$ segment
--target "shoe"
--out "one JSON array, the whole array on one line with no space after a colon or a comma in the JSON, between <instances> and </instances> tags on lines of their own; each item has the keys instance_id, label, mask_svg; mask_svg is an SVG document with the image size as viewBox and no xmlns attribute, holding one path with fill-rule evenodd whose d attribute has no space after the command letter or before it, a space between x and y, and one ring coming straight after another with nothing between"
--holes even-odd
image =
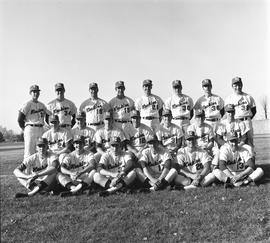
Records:
<instances>
[{"instance_id":1,"label":"shoe","mask_svg":"<svg viewBox=\"0 0 270 243\"><path fill-rule=\"evenodd\" d=\"M60 197L66 197L74 195L69 191L64 191L60 193Z\"/></svg>"},{"instance_id":2,"label":"shoe","mask_svg":"<svg viewBox=\"0 0 270 243\"><path fill-rule=\"evenodd\" d=\"M141 188L137 191L139 192L146 193L150 193L151 192L150 188L142 187L144 188Z\"/></svg>"},{"instance_id":3,"label":"shoe","mask_svg":"<svg viewBox=\"0 0 270 243\"><path fill-rule=\"evenodd\" d=\"M185 188L183 186L179 185L174 185L172 189L173 190L183 190Z\"/></svg>"},{"instance_id":4,"label":"shoe","mask_svg":"<svg viewBox=\"0 0 270 243\"><path fill-rule=\"evenodd\" d=\"M106 197L110 195L110 194L111 193L106 190L99 192L99 196L102 197Z\"/></svg>"},{"instance_id":5,"label":"shoe","mask_svg":"<svg viewBox=\"0 0 270 243\"><path fill-rule=\"evenodd\" d=\"M161 190L166 188L166 186L163 182L163 181L158 180L154 185L154 186L149 189L152 191L156 191Z\"/></svg>"},{"instance_id":6,"label":"shoe","mask_svg":"<svg viewBox=\"0 0 270 243\"><path fill-rule=\"evenodd\" d=\"M191 184L189 185L184 187L185 190L194 189L199 188L196 186Z\"/></svg>"},{"instance_id":7,"label":"shoe","mask_svg":"<svg viewBox=\"0 0 270 243\"><path fill-rule=\"evenodd\" d=\"M81 183L76 186L71 186L71 190L69 191L73 194L77 194L75 193L79 192L80 189L81 191L82 185Z\"/></svg>"},{"instance_id":8,"label":"shoe","mask_svg":"<svg viewBox=\"0 0 270 243\"><path fill-rule=\"evenodd\" d=\"M16 193L15 196L15 198L19 198L28 197L28 194L26 193Z\"/></svg>"}]
</instances>

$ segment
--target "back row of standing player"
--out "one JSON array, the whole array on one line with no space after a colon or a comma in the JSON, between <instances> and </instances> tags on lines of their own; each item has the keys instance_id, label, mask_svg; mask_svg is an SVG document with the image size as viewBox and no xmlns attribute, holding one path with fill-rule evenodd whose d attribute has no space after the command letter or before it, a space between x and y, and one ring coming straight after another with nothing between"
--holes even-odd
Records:
<instances>
[{"instance_id":1,"label":"back row of standing player","mask_svg":"<svg viewBox=\"0 0 270 243\"><path fill-rule=\"evenodd\" d=\"M242 142L248 143L254 149L253 138L252 118L256 115L256 107L254 99L249 95L242 91L243 84L240 77L236 77L232 79L232 87L234 92L223 101L221 97L212 93L212 85L211 80L207 79L202 81L202 86L204 93L194 104L192 98L182 93L182 84L180 80L174 80L172 83L174 94L163 102L161 98L151 92L153 84L151 80L144 80L142 86L145 94L134 101L124 94L125 89L125 85L123 81L119 81L115 83L115 89L118 95L108 102L98 97L98 83L89 83L90 98L86 100L80 105L77 120L78 124L82 118L81 115L85 113L86 126L93 130L91 131L80 134L78 126L74 126L76 121L77 108L73 102L65 98L65 88L63 83L56 83L55 88L57 98L49 102L47 106L38 101L40 90L38 85L31 85L30 92L32 99L23 106L19 111L18 121L19 125L24 131L25 151L24 156L25 158L36 152L36 140L41 137L46 129L45 122L50 123L49 115L55 124L55 119L59 119L59 127L68 131L72 131L73 135L82 135L94 138L93 133L104 127L104 121L106 117L106 111L111 113L113 123L116 128L122 129L129 140L132 139L131 113L132 110L136 110L141 119L141 123L151 128L161 142L175 153L180 146L183 145L183 136L188 132L193 131L202 145L211 148L214 139L221 146L223 137L226 142L226 134L232 132L237 132L238 136L242 135ZM203 121L201 125L196 122L190 126L190 121L194 114L198 119ZM229 117L228 122L219 123L225 112L225 107ZM107 140L101 135L98 143L102 143ZM162 113L164 118L162 125L160 124ZM140 134L139 132L138 139L143 139ZM55 145L60 142L54 141Z\"/></svg>"}]
</instances>

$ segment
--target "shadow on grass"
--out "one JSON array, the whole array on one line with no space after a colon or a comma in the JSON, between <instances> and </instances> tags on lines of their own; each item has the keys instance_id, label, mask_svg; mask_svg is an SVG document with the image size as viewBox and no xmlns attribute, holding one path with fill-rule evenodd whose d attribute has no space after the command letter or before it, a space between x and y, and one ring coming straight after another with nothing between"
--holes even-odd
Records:
<instances>
[{"instance_id":1,"label":"shadow on grass","mask_svg":"<svg viewBox=\"0 0 270 243\"><path fill-rule=\"evenodd\" d=\"M261 184L263 184L270 183L270 165L269 163L267 164L261 164L258 166L262 168L264 172L264 176L261 182Z\"/></svg>"}]
</instances>

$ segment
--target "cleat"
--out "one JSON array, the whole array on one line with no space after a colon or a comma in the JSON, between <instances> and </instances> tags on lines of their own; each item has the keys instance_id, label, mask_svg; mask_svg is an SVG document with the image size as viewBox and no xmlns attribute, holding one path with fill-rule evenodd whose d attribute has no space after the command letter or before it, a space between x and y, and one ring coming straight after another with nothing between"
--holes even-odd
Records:
<instances>
[{"instance_id":1,"label":"cleat","mask_svg":"<svg viewBox=\"0 0 270 243\"><path fill-rule=\"evenodd\" d=\"M74 195L69 191L65 191L60 193L60 197L66 197Z\"/></svg>"},{"instance_id":2,"label":"cleat","mask_svg":"<svg viewBox=\"0 0 270 243\"><path fill-rule=\"evenodd\" d=\"M139 192L146 193L150 193L151 192L150 188L141 188L137 191Z\"/></svg>"},{"instance_id":3,"label":"cleat","mask_svg":"<svg viewBox=\"0 0 270 243\"><path fill-rule=\"evenodd\" d=\"M15 198L19 198L28 197L28 194L26 193L16 193L15 196Z\"/></svg>"},{"instance_id":4,"label":"cleat","mask_svg":"<svg viewBox=\"0 0 270 243\"><path fill-rule=\"evenodd\" d=\"M192 185L189 185L184 187L185 190L194 189L199 188L197 186L190 184Z\"/></svg>"},{"instance_id":5,"label":"cleat","mask_svg":"<svg viewBox=\"0 0 270 243\"><path fill-rule=\"evenodd\" d=\"M81 190L82 186L81 182L80 184L79 184L76 186L71 186L71 188L70 192L73 194L75 194Z\"/></svg>"},{"instance_id":6,"label":"cleat","mask_svg":"<svg viewBox=\"0 0 270 243\"><path fill-rule=\"evenodd\" d=\"M99 196L102 197L106 197L110 195L110 192L106 190L99 192Z\"/></svg>"}]
</instances>

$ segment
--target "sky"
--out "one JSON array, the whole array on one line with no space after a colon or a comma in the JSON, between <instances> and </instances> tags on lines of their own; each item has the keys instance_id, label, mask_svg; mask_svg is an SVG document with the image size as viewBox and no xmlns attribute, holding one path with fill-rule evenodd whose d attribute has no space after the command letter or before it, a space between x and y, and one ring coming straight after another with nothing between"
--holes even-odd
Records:
<instances>
[{"instance_id":1,"label":"sky","mask_svg":"<svg viewBox=\"0 0 270 243\"><path fill-rule=\"evenodd\" d=\"M234 76L241 76L244 84L243 91L252 95L255 99L258 112L255 119L263 118L260 99L265 95L270 99L270 28L269 5L268 0L100 0L0 0L0 125L17 132L21 132L17 122L18 111L24 103L31 99L28 88L33 84L38 84L41 90L40 101L46 104L56 97L53 85L58 82L64 83L66 88L65 97L73 101L77 107L90 96L88 89L89 83L97 82L99 86L99 97L108 101L116 95L114 85L116 81L123 80L126 86L125 94L133 99L143 95L142 85L143 79L151 79L153 83L152 93L158 95L164 100L172 94L172 81L179 78L182 82L183 92L193 98L194 102L203 95L201 81L206 78L212 79L214 93L225 99L232 92L231 81Z\"/></svg>"}]
</instances>

